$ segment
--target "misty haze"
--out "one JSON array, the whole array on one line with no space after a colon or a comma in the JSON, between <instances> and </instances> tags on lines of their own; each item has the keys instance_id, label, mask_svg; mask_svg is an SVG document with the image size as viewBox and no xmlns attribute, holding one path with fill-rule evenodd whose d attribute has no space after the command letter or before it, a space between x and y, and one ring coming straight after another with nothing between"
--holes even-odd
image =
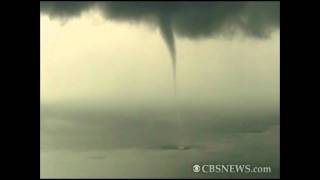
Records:
<instances>
[{"instance_id":1,"label":"misty haze","mask_svg":"<svg viewBox=\"0 0 320 180\"><path fill-rule=\"evenodd\" d=\"M40 150L41 178L245 178L279 178L280 172L280 99L280 53L279 2L173 2L169 3L153 2L40 2L41 90L41 129ZM271 167L272 173L195 173L192 166L196 164L248 164L261 167Z\"/></svg>"}]
</instances>

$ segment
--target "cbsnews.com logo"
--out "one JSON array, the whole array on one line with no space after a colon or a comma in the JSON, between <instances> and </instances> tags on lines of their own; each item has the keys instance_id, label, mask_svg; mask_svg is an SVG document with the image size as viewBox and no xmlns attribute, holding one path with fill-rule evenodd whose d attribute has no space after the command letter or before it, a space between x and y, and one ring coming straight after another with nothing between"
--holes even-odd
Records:
<instances>
[{"instance_id":1,"label":"cbsnews.com logo","mask_svg":"<svg viewBox=\"0 0 320 180\"><path fill-rule=\"evenodd\" d=\"M193 165L193 172L198 173L271 173L271 167L265 166L266 167L261 167L253 166L246 164L238 164L230 165L232 164L225 165L221 164L213 165L201 165L195 164L197 165Z\"/></svg>"}]
</instances>

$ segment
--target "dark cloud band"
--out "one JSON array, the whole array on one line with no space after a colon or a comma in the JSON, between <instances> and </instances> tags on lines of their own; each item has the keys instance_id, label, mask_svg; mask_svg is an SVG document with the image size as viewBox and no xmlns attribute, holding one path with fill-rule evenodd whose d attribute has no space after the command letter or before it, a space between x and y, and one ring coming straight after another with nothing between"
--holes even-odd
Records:
<instances>
[{"instance_id":1,"label":"dark cloud band","mask_svg":"<svg viewBox=\"0 0 320 180\"><path fill-rule=\"evenodd\" d=\"M155 23L159 25L164 24L169 24L175 34L191 38L196 38L205 37L218 34L225 34L234 30L242 30L245 34L257 37L263 37L268 35L271 30L279 27L280 15L280 6L279 2L70 2L41 2L41 12L54 17L66 18L79 16L83 12L95 8L99 9L105 17L112 20L123 21L151 23ZM163 20L170 21L170 23L163 23Z\"/></svg>"}]
</instances>

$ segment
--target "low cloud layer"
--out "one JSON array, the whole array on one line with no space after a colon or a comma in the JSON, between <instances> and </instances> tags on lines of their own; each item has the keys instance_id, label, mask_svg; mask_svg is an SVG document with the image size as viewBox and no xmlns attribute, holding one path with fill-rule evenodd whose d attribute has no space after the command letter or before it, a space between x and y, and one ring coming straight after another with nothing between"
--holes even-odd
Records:
<instances>
[{"instance_id":1,"label":"low cloud layer","mask_svg":"<svg viewBox=\"0 0 320 180\"><path fill-rule=\"evenodd\" d=\"M41 12L53 17L67 18L80 16L83 12L96 8L101 11L107 19L119 21L150 23L158 24L160 26L170 26L175 34L190 38L194 38L207 37L212 35L223 34L237 30L242 30L245 34L257 37L264 37L268 35L271 30L278 28L280 19L280 6L279 2L41 2Z\"/></svg>"}]
</instances>

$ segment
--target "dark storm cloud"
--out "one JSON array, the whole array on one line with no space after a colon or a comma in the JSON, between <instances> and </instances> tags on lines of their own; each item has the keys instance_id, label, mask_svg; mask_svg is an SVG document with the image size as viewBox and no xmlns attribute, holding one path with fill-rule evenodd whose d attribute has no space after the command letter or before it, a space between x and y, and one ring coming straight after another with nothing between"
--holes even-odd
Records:
<instances>
[{"instance_id":1,"label":"dark storm cloud","mask_svg":"<svg viewBox=\"0 0 320 180\"><path fill-rule=\"evenodd\" d=\"M84 11L91 9L94 4L95 3L87 2L70 2L67 1L63 2L40 2L40 12L43 13L47 14L53 17L66 18L78 16Z\"/></svg>"},{"instance_id":2,"label":"dark storm cloud","mask_svg":"<svg viewBox=\"0 0 320 180\"><path fill-rule=\"evenodd\" d=\"M41 12L48 14L53 17L74 17L78 16L83 12L95 8L101 10L105 17L112 20L133 22L154 23L160 26L169 26L175 34L191 38L197 38L226 33L235 30L241 30L248 35L256 37L265 37L273 29L279 27L280 15L280 7L279 2L41 2Z\"/></svg>"}]
</instances>

